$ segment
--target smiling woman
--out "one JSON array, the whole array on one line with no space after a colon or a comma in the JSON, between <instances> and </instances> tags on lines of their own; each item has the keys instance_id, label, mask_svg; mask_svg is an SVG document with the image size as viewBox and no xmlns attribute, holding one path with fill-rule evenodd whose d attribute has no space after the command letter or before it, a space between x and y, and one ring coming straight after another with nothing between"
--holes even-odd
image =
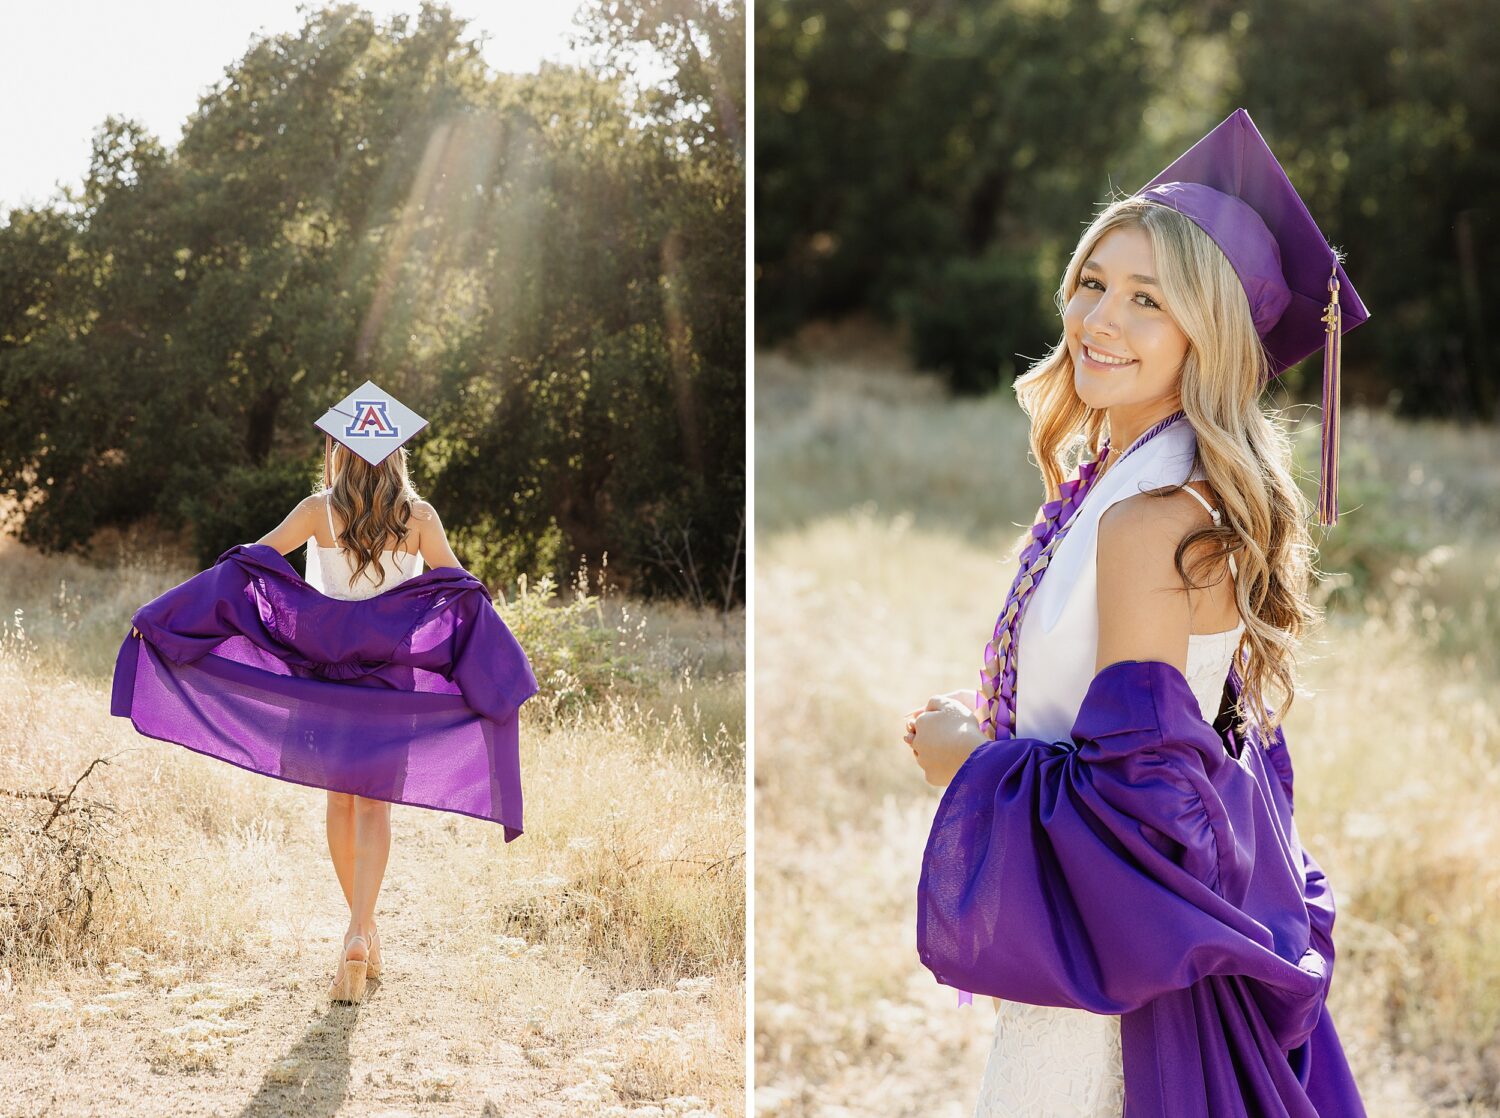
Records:
<instances>
[{"instance_id":1,"label":"smiling woman","mask_svg":"<svg viewBox=\"0 0 1500 1118\"><path fill-rule=\"evenodd\" d=\"M1106 232L1083 266L1077 286L1066 305L1063 318L1068 351L1075 368L1075 388L1080 398L1094 410L1112 409L1112 433L1126 446L1146 427L1151 416L1176 410L1181 365L1188 351L1188 338L1163 307L1160 286L1154 276L1156 261L1150 236L1139 226L1120 225Z\"/></svg>"},{"instance_id":2,"label":"smiling woman","mask_svg":"<svg viewBox=\"0 0 1500 1118\"><path fill-rule=\"evenodd\" d=\"M1322 346L1327 328L1335 394L1341 293L1355 325L1366 316L1341 267L1242 109L1139 193L1106 206L1079 240L1057 295L1064 332L1053 352L1015 382L1048 496L1020 554L1016 579L984 654L980 691L943 694L908 714L906 740L930 783L947 786L924 853L917 914L919 956L941 983L1002 998L977 1114L1113 1118L1125 1113L1219 1116L1362 1115L1363 1109L1325 1005L1332 964L1332 901L1321 871L1301 847L1291 820L1291 768L1280 726L1293 697L1292 651L1317 612L1308 598L1310 540L1286 436L1256 399L1269 377Z\"/></svg>"}]
</instances>

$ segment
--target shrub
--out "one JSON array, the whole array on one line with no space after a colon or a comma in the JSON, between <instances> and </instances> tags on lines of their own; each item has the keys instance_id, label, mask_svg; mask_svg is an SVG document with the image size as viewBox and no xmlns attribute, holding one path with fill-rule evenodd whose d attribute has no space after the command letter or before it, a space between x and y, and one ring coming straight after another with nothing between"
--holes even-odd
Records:
<instances>
[{"instance_id":1,"label":"shrub","mask_svg":"<svg viewBox=\"0 0 1500 1118\"><path fill-rule=\"evenodd\" d=\"M603 614L601 595L590 591L586 574L580 573L569 600L561 600L555 580L546 574L532 584L526 576L520 576L518 593L499 607L500 615L524 648L540 687L538 696L550 715L565 713L598 701L605 693L643 682L645 658L640 631L610 625Z\"/></svg>"},{"instance_id":2,"label":"shrub","mask_svg":"<svg viewBox=\"0 0 1500 1118\"><path fill-rule=\"evenodd\" d=\"M1055 311L1029 257L1008 253L969 258L956 256L927 267L896 299L897 312L909 330L914 359L919 366L940 371L956 393L983 393L1010 382L1034 358L1043 354L1055 343L1059 330Z\"/></svg>"},{"instance_id":3,"label":"shrub","mask_svg":"<svg viewBox=\"0 0 1500 1118\"><path fill-rule=\"evenodd\" d=\"M310 491L310 477L304 462L267 463L261 467L235 466L226 471L214 484L191 488L179 504L180 512L185 521L193 526L195 559L201 568L211 567L223 552L234 545L252 542L264 534L267 525L277 525Z\"/></svg>"}]
</instances>

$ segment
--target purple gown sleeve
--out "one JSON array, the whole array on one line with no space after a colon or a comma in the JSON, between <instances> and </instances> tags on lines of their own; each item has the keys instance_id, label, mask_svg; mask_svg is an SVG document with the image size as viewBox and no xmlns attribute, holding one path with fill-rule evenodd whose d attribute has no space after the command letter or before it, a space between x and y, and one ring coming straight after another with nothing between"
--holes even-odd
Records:
<instances>
[{"instance_id":1,"label":"purple gown sleeve","mask_svg":"<svg viewBox=\"0 0 1500 1118\"><path fill-rule=\"evenodd\" d=\"M215 564L162 594L137 610L132 618L132 625L167 659L178 664L191 664L212 652L220 643L243 630L243 617L249 601L244 570L221 557Z\"/></svg>"},{"instance_id":2,"label":"purple gown sleeve","mask_svg":"<svg viewBox=\"0 0 1500 1118\"><path fill-rule=\"evenodd\" d=\"M511 631L500 618L488 600L471 594L468 608L453 636L455 648L453 682L458 685L468 705L477 712L499 723L513 720L522 704L537 692L538 685L527 658Z\"/></svg>"},{"instance_id":3,"label":"purple gown sleeve","mask_svg":"<svg viewBox=\"0 0 1500 1118\"><path fill-rule=\"evenodd\" d=\"M1272 756L1253 733L1237 743L1204 721L1183 674L1163 662L1126 661L1095 675L1067 742L1015 739L985 742L968 758L942 797L925 850L918 893L917 935L920 958L943 984L1004 999L1121 1015L1127 1083L1127 1114L1319 1114L1308 1097L1317 1091L1340 1100L1338 1114L1363 1114L1324 1005L1332 967L1332 901L1322 872L1302 850L1291 818L1289 764ZM1313 1047L1333 1077L1310 1087L1307 1072Z\"/></svg>"},{"instance_id":4,"label":"purple gown sleeve","mask_svg":"<svg viewBox=\"0 0 1500 1118\"><path fill-rule=\"evenodd\" d=\"M137 731L278 779L398 803L452 811L503 824L507 843L521 834L523 813L519 761L519 708L538 688L525 653L496 611L484 585L460 568L441 567L416 575L366 599L342 600L325 596L309 585L274 548L257 544L232 547L214 565L146 603L131 619L145 639L123 638L111 690L111 714L129 718Z\"/></svg>"}]
</instances>

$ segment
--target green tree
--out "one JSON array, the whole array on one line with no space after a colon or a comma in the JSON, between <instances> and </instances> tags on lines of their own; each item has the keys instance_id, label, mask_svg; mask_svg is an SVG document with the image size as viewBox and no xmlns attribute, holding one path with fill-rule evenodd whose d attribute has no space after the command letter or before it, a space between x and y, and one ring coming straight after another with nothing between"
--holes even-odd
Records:
<instances>
[{"instance_id":1,"label":"green tree","mask_svg":"<svg viewBox=\"0 0 1500 1118\"><path fill-rule=\"evenodd\" d=\"M1022 350L1034 355L1056 337L1048 240L1073 229L1102 191L1112 159L1131 144L1150 93L1149 47L1137 31L1141 5L976 3L960 5L882 0L775 0L757 8L757 306L762 337L772 341L808 318L866 309L909 326L919 361L945 370L960 388L991 388Z\"/></svg>"},{"instance_id":2,"label":"green tree","mask_svg":"<svg viewBox=\"0 0 1500 1118\"><path fill-rule=\"evenodd\" d=\"M1336 12L1292 0L1168 3L1163 0L973 0L958 4L927 0L772 0L757 6L757 330L765 343L781 339L808 320L866 310L905 329L919 363L946 371L959 388L984 389L1006 381L1058 335L1049 297L1083 220L1114 191L1132 191L1237 106L1248 108L1332 242L1348 254L1348 269L1373 315L1344 346L1346 399L1380 403L1393 398L1404 412L1494 416L1500 395L1487 309L1498 295L1491 263L1500 251L1500 67L1500 27L1487 0L1379 0ZM1287 380L1312 392L1318 379L1309 371Z\"/></svg>"},{"instance_id":3,"label":"green tree","mask_svg":"<svg viewBox=\"0 0 1500 1118\"><path fill-rule=\"evenodd\" d=\"M45 548L84 548L95 529L151 515L188 524L200 562L264 532L317 476L323 447L311 420L365 378L374 379L430 419L411 459L418 487L440 507L465 565L490 581L568 570L585 555L640 590L742 599L743 445L743 151L722 121L743 119L742 75L733 53L743 8L715 3L584 9L581 31L598 48L599 62L520 75L490 74L463 21L439 4L383 25L352 3L313 12L298 33L259 38L202 100L170 153L134 123L110 119L99 131L82 195L65 206L13 212L0 237L0 479L25 511L17 533ZM660 51L672 76L662 90L632 91L619 57L635 41ZM685 530L695 572L663 560L654 541Z\"/></svg>"}]
</instances>

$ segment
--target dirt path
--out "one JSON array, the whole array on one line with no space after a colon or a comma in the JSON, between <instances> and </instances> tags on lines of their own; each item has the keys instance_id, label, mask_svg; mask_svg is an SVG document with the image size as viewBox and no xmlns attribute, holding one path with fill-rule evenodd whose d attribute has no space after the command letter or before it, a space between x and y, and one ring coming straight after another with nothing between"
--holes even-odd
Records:
<instances>
[{"instance_id":1,"label":"dirt path","mask_svg":"<svg viewBox=\"0 0 1500 1118\"><path fill-rule=\"evenodd\" d=\"M431 872L451 850L453 828L467 826L439 813L396 808L396 840L377 912L386 967L360 1007L334 1006L324 997L344 926L343 910L325 853L308 831L289 846L277 911L259 921L253 933L200 964L173 962L130 948L100 976L82 974L26 990L0 970L0 1058L4 1064L0 1111L4 1116L141 1116L508 1115L704 1115L720 1113L699 1097L668 1093L681 1082L680 1058L720 1027L721 1009L710 979L686 979L670 990L612 992L584 963L553 957L539 945L469 930L489 921L485 912L465 912L462 898L441 895L442 872ZM182 932L180 957L196 957L192 944L213 944L213 935Z\"/></svg>"}]
</instances>

